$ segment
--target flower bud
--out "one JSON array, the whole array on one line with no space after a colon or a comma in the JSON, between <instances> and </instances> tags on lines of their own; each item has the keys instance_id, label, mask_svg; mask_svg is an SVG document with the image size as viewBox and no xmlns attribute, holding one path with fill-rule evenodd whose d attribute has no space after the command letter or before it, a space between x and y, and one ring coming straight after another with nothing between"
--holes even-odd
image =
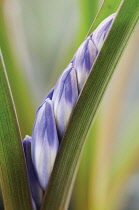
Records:
<instances>
[{"instance_id":1,"label":"flower bud","mask_svg":"<svg viewBox=\"0 0 139 210\"><path fill-rule=\"evenodd\" d=\"M79 90L79 92L81 91L85 82L87 78L91 68L97 56L98 52L98 51L91 38L92 37L88 37L81 45L78 49L76 53L73 58L73 66L75 69L77 76L77 82Z\"/></svg>"},{"instance_id":2,"label":"flower bud","mask_svg":"<svg viewBox=\"0 0 139 210\"><path fill-rule=\"evenodd\" d=\"M59 138L61 139L63 135L71 114L71 113L76 102L78 97L78 91L76 74L75 70L72 66L72 63L69 64L69 65L62 74L59 79L54 89L54 93L53 94L52 99L54 106L54 114L56 122Z\"/></svg>"},{"instance_id":3,"label":"flower bud","mask_svg":"<svg viewBox=\"0 0 139 210\"><path fill-rule=\"evenodd\" d=\"M48 183L49 179L53 166L58 149L59 145L58 137L57 132L54 115L52 102L48 97L43 104L39 108L37 112L36 120L34 126L32 138L33 139L31 147L32 159L35 171L37 175L39 183L42 189L45 190Z\"/></svg>"},{"instance_id":4,"label":"flower bud","mask_svg":"<svg viewBox=\"0 0 139 210\"><path fill-rule=\"evenodd\" d=\"M38 179L34 170L34 167L32 161L31 152L31 148L32 138L30 136L26 136L23 142L24 153L26 158L26 162L28 174L30 186L32 197L34 209L36 204L37 207L40 207L41 206L41 202L43 197L43 191L38 182ZM34 205L34 201L35 199L35 203Z\"/></svg>"},{"instance_id":5,"label":"flower bud","mask_svg":"<svg viewBox=\"0 0 139 210\"><path fill-rule=\"evenodd\" d=\"M100 51L107 35L114 19L116 15L116 13L113 14L109 16L101 22L94 32L92 34L92 39L98 51Z\"/></svg>"},{"instance_id":6,"label":"flower bud","mask_svg":"<svg viewBox=\"0 0 139 210\"><path fill-rule=\"evenodd\" d=\"M82 89L85 82L97 56L101 47L104 42L106 36L113 20L116 14L112 14L112 15L105 19L97 28L81 45L76 52L72 60L68 66L63 72L59 78L57 83L53 90L52 100L54 105L54 114L56 122L58 134L60 139L62 138L68 123L71 113L72 112L76 102L79 94Z\"/></svg>"},{"instance_id":7,"label":"flower bud","mask_svg":"<svg viewBox=\"0 0 139 210\"><path fill-rule=\"evenodd\" d=\"M23 142L24 150L26 158L30 184L31 187L32 197L37 207L40 206L41 200L42 202L43 191L45 191L50 177L59 146L59 144L63 136L67 126L70 117L78 98L80 92L96 59L107 35L113 20L114 20L115 14L112 14L101 23L96 29L81 45L78 49L70 63L60 76L55 86L48 94L45 98L40 106L37 111L36 118L33 130L32 138L27 136Z\"/></svg>"}]
</instances>

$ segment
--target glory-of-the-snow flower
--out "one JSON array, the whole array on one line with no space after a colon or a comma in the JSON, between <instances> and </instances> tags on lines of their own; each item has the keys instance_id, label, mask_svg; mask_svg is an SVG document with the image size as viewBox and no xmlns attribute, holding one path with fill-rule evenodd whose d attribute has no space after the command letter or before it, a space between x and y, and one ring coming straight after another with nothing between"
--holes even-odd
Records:
<instances>
[{"instance_id":1,"label":"glory-of-the-snow flower","mask_svg":"<svg viewBox=\"0 0 139 210\"><path fill-rule=\"evenodd\" d=\"M90 71L100 51L106 37L109 31L111 25L115 17L115 14L112 14L100 23L100 24L92 34L88 36L78 49L67 67L60 76L55 86L45 98L40 106L37 111L36 118L33 130L32 137L26 136L23 142L24 151L26 159L27 166L31 192L34 209L40 207L42 200L44 192L46 189L52 170L59 146L60 142L62 138L68 123L70 117L76 102Z\"/></svg>"}]
</instances>

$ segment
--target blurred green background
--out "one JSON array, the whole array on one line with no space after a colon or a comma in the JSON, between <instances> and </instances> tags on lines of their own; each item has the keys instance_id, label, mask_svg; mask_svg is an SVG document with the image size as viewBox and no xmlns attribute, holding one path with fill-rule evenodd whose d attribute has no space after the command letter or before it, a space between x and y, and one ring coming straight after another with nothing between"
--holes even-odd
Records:
<instances>
[{"instance_id":1,"label":"blurred green background","mask_svg":"<svg viewBox=\"0 0 139 210\"><path fill-rule=\"evenodd\" d=\"M26 134L31 135L33 124L35 117L35 111L47 93L54 85L58 77L72 58L73 54L84 39L102 2L97 0L61 0L57 1L51 0L29 0L0 0L0 43L11 87L16 107L23 139ZM102 103L94 125L90 132L78 173L70 205L70 209L77 210L139 210L139 96L138 92L139 76L139 23L127 47L125 52L110 83Z\"/></svg>"}]
</instances>

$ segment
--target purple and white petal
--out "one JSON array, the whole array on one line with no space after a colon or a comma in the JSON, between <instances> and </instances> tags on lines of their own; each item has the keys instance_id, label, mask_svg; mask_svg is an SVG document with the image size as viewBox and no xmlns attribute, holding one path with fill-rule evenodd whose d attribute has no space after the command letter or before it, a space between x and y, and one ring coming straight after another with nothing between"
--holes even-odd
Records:
<instances>
[{"instance_id":1,"label":"purple and white petal","mask_svg":"<svg viewBox=\"0 0 139 210\"><path fill-rule=\"evenodd\" d=\"M100 50L101 49L105 39L108 33L114 19L116 15L116 13L113 14L109 16L101 22L94 32L93 32L91 36L92 36L92 39L94 43L98 50L99 52Z\"/></svg>"},{"instance_id":2,"label":"purple and white petal","mask_svg":"<svg viewBox=\"0 0 139 210\"><path fill-rule=\"evenodd\" d=\"M31 146L32 138L30 136L26 136L22 143L23 144L24 152L25 155L27 168L29 180L31 192L33 200L38 209L41 205L41 204L43 196L43 191L40 186L38 182L38 180L35 173L32 161L31 154Z\"/></svg>"},{"instance_id":3,"label":"purple and white petal","mask_svg":"<svg viewBox=\"0 0 139 210\"><path fill-rule=\"evenodd\" d=\"M52 99L54 106L54 112L57 128L60 139L62 138L66 128L68 122L70 117L71 113L72 112L78 97L78 91L76 74L75 70L72 66L72 63L70 63L70 65L65 70L60 77L54 89L54 91Z\"/></svg>"},{"instance_id":4,"label":"purple and white petal","mask_svg":"<svg viewBox=\"0 0 139 210\"><path fill-rule=\"evenodd\" d=\"M98 52L98 51L95 46L90 37L88 37L81 45L78 49L73 58L73 65L77 74L77 80L79 91L81 91L85 82L87 78L91 68L97 56Z\"/></svg>"},{"instance_id":5,"label":"purple and white petal","mask_svg":"<svg viewBox=\"0 0 139 210\"><path fill-rule=\"evenodd\" d=\"M39 109L37 112L36 120L35 122L32 139L32 145L31 149L32 155L33 164L40 184L43 190L47 190L46 189L50 176L54 163L57 152L58 151L59 143L56 127L54 116L52 101L48 98L47 98L43 104Z\"/></svg>"}]
</instances>

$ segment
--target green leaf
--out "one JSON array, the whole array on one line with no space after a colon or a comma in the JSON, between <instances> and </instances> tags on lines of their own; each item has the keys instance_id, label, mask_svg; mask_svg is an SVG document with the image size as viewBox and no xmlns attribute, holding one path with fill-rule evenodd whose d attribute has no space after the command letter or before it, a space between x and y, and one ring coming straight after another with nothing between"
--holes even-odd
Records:
<instances>
[{"instance_id":1,"label":"green leaf","mask_svg":"<svg viewBox=\"0 0 139 210\"><path fill-rule=\"evenodd\" d=\"M5 209L10 210L31 210L32 208L30 193L27 174L26 168L23 151L22 147L21 138L19 127L17 120L15 109L10 89L8 81L1 54L0 55L0 177L3 197L4 201Z\"/></svg>"},{"instance_id":2,"label":"green leaf","mask_svg":"<svg viewBox=\"0 0 139 210\"><path fill-rule=\"evenodd\" d=\"M110 80L116 66L127 43L129 38L132 33L137 22L139 17L139 1L137 0L129 1L131 0L123 0L116 18L112 26L109 34L97 59L90 74L77 103L60 147L59 151L46 193L45 194L44 201L42 205L42 210L51 209L67 209L76 174L78 166L85 144L88 132L92 123L94 119L103 95Z\"/></svg>"}]
</instances>

